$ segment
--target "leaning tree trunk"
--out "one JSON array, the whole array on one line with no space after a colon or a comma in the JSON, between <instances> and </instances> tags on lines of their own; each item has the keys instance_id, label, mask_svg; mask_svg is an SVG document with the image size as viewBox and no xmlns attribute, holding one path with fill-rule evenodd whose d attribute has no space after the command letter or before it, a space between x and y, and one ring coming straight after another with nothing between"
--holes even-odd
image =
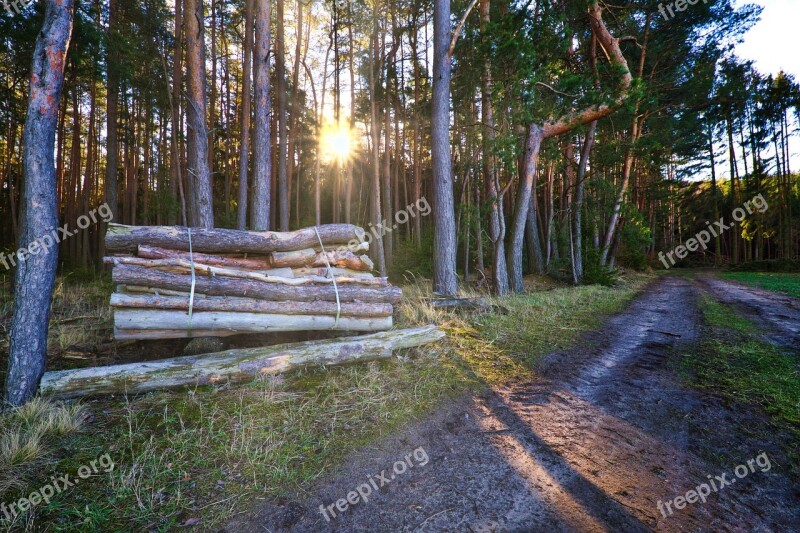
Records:
<instances>
[{"instance_id":1,"label":"leaning tree trunk","mask_svg":"<svg viewBox=\"0 0 800 533\"><path fill-rule=\"evenodd\" d=\"M621 105L628 96L633 79L628 63L621 50L618 39L613 37L608 30L602 17L602 9L597 1L593 1L589 8L589 21L594 35L605 51L611 63L620 69L622 80L618 95L610 104L603 104L568 113L556 120L551 120L541 126L530 124L526 148L526 160L519 188L520 195L517 199L511 236L511 245L508 255L512 289L519 292L523 291L522 274L522 260L524 235L530 201L530 195L536 170L539 149L543 140L561 135L581 126L608 116Z\"/></svg>"},{"instance_id":2,"label":"leaning tree trunk","mask_svg":"<svg viewBox=\"0 0 800 533\"><path fill-rule=\"evenodd\" d=\"M46 365L48 325L58 257L58 246L51 234L58 224L54 155L56 125L63 84L64 65L73 27L73 0L48 0L42 29L37 38L31 71L30 92L24 135L24 163L25 183L22 224L19 241L20 247L36 246L37 252L20 261L16 272L14 309L10 337L9 362L5 400L12 405L21 405L33 397L37 390Z\"/></svg>"},{"instance_id":3,"label":"leaning tree trunk","mask_svg":"<svg viewBox=\"0 0 800 533\"><path fill-rule=\"evenodd\" d=\"M450 0L434 0L434 48L432 115L432 144L434 211L434 290L443 295L454 296L458 288L456 273L456 235L450 140L450 89L452 65L450 54L451 30L451 13Z\"/></svg>"},{"instance_id":4,"label":"leaning tree trunk","mask_svg":"<svg viewBox=\"0 0 800 533\"><path fill-rule=\"evenodd\" d=\"M188 169L189 178L192 182L192 216L193 226L212 228L214 223L211 177L209 162L209 152L208 131L206 123L206 85L203 0L186 0L186 26L187 48L186 52L188 105L187 110L189 135L191 146Z\"/></svg>"}]
</instances>

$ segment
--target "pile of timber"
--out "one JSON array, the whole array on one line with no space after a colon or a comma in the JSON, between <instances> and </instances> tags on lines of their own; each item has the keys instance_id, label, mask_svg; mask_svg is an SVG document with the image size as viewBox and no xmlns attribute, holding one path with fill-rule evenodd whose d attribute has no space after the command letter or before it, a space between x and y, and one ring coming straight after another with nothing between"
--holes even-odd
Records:
<instances>
[{"instance_id":1,"label":"pile of timber","mask_svg":"<svg viewBox=\"0 0 800 533\"><path fill-rule=\"evenodd\" d=\"M115 319L115 337L120 340L163 339L273 332L335 330L362 332L386 331L392 328L393 305L401 299L401 290L372 273L373 263L365 253L368 249L363 228L348 224L325 225L288 232L251 232L234 230L173 227L141 227L110 224L105 243L107 256L103 261L113 266L112 276L117 288L111 299Z\"/></svg>"}]
</instances>

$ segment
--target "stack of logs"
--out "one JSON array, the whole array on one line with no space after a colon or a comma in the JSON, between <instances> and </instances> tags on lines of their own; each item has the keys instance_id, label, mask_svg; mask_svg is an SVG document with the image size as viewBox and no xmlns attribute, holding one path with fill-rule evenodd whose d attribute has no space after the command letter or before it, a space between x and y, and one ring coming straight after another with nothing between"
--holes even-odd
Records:
<instances>
[{"instance_id":1,"label":"stack of logs","mask_svg":"<svg viewBox=\"0 0 800 533\"><path fill-rule=\"evenodd\" d=\"M183 338L271 332L330 330L369 332L389 330L392 326L393 305L402 297L401 290L372 273L373 265L368 256L364 230L349 224L326 225L289 232L250 232L233 230L173 227L140 227L111 224L107 230L105 263L113 265L113 280L118 288L110 299L115 311L115 336L118 340Z\"/></svg>"}]
</instances>

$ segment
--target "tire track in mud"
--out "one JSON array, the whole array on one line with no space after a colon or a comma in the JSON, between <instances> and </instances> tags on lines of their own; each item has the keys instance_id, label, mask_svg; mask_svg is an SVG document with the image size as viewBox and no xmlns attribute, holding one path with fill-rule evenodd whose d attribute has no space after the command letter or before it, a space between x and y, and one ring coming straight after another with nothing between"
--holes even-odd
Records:
<instances>
[{"instance_id":1,"label":"tire track in mud","mask_svg":"<svg viewBox=\"0 0 800 533\"><path fill-rule=\"evenodd\" d=\"M310 493L297 493L291 498L266 502L254 515L230 525L226 531L400 531L562 532L585 531L792 531L800 521L800 498L790 479L781 472L780 449L771 441L764 415L684 387L673 371L679 349L688 349L702 336L701 319L696 303L699 285L683 279L668 276L657 281L622 313L611 318L578 347L547 356L539 369L540 380L454 401L424 421L386 439L376 447L356 451L336 474L317 483ZM771 472L755 472L710 497L705 504L696 503L665 517L659 510L657 502L670 500L707 481L707 476L728 472L766 449L774 462ZM423 447L430 459L428 465L410 470L364 502L352 505L333 518L323 516L319 509L345 497L369 476L389 467L411 449Z\"/></svg>"},{"instance_id":2,"label":"tire track in mud","mask_svg":"<svg viewBox=\"0 0 800 533\"><path fill-rule=\"evenodd\" d=\"M733 307L740 313L758 325L764 331L764 335L769 342L787 348L800 349L800 300L784 295L770 292L760 289L726 281L709 276L703 276L698 279L703 287L718 300Z\"/></svg>"}]
</instances>

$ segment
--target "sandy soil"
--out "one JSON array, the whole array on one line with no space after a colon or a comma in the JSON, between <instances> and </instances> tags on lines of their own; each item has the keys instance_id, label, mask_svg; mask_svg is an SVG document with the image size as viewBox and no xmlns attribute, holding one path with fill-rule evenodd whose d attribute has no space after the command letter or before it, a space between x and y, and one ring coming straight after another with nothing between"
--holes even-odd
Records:
<instances>
[{"instance_id":1,"label":"sandy soil","mask_svg":"<svg viewBox=\"0 0 800 533\"><path fill-rule=\"evenodd\" d=\"M689 281L667 276L656 283L624 312L608 320L603 328L587 336L580 347L546 357L535 382L494 390L478 397L465 397L442 407L436 414L373 447L355 451L338 472L305 491L284 499L260 502L251 513L237 517L224 531L377 531L571 532L576 531L800 531L800 490L789 475L789 465L780 443L785 437L756 410L686 388L675 374L676 348L690 346L702 334L696 298L705 289L761 320L771 338L797 331L797 302L716 280ZM712 480L717 489L702 501L677 509L674 499ZM342 511L335 507L337 500L355 496L359 487L366 496ZM734 468L751 460L752 466L742 478L737 478ZM730 484L720 488L722 474ZM407 469L394 464L405 461Z\"/></svg>"}]
</instances>

